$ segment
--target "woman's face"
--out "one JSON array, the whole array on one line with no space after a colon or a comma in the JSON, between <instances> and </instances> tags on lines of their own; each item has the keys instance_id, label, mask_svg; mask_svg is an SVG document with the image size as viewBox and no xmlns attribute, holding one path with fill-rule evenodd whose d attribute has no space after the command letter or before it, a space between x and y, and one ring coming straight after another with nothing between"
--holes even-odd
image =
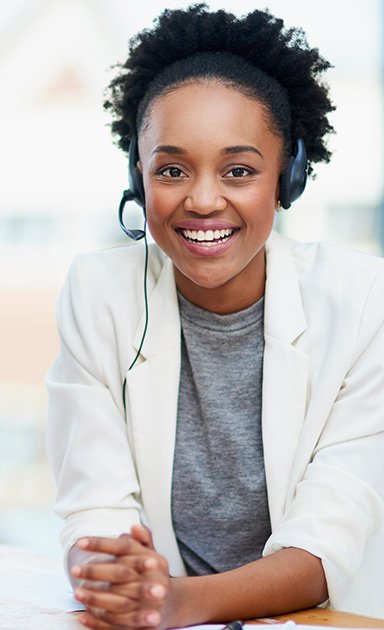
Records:
<instances>
[{"instance_id":1,"label":"woman's face","mask_svg":"<svg viewBox=\"0 0 384 630\"><path fill-rule=\"evenodd\" d=\"M281 168L282 140L269 130L265 109L257 102L247 97L235 89L212 82L208 84L194 83L178 88L156 100L151 109L147 124L139 138L140 168L143 174L148 225L154 239L160 247L173 261L177 286L183 295L193 302L209 310L221 313L235 312L252 304L264 294L265 276L264 244L271 231L278 197L278 181Z\"/></svg>"}]
</instances>

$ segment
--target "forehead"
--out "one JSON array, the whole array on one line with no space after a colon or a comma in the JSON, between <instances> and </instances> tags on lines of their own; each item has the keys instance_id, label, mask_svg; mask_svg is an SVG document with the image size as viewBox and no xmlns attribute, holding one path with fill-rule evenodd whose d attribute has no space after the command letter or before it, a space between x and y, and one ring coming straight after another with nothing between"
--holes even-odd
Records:
<instances>
[{"instance_id":1,"label":"forehead","mask_svg":"<svg viewBox=\"0 0 384 630\"><path fill-rule=\"evenodd\" d=\"M265 144L272 141L280 142L279 138L272 132L268 113L265 106L253 98L247 96L234 87L223 85L213 82L194 82L177 88L157 98L151 106L147 117L146 124L140 138L142 144L168 144L183 145L199 142L208 145L223 144L227 145L253 142Z\"/></svg>"}]
</instances>

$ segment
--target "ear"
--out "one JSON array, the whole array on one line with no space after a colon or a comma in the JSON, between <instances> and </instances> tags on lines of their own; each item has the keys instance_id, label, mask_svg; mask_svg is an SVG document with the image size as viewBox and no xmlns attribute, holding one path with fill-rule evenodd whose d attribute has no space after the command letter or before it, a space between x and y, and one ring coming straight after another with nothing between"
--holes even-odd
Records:
<instances>
[{"instance_id":1,"label":"ear","mask_svg":"<svg viewBox=\"0 0 384 630\"><path fill-rule=\"evenodd\" d=\"M143 170L141 160L139 159L136 166L139 171L141 174L141 175L143 174Z\"/></svg>"}]
</instances>

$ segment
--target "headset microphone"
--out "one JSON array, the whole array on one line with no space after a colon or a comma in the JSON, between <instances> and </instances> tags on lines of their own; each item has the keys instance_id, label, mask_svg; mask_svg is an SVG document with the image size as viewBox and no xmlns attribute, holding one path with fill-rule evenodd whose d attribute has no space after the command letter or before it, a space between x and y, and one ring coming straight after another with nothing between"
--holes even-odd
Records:
<instances>
[{"instance_id":1,"label":"headset microphone","mask_svg":"<svg viewBox=\"0 0 384 630\"><path fill-rule=\"evenodd\" d=\"M121 228L128 237L136 241L140 240L145 237L146 233L145 231L138 229L131 229L126 227L123 220L123 213L125 205L127 201L134 200L135 198L131 190L128 189L123 191L123 195L119 205L119 209L118 213L119 223Z\"/></svg>"}]
</instances>

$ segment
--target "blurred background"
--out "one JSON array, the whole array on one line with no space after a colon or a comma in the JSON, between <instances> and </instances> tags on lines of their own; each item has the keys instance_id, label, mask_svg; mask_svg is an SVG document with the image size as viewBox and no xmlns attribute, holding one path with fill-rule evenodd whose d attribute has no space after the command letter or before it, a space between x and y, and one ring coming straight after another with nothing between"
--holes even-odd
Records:
<instances>
[{"instance_id":1,"label":"blurred background","mask_svg":"<svg viewBox=\"0 0 384 630\"><path fill-rule=\"evenodd\" d=\"M121 191L127 187L126 158L112 143L108 126L109 119L102 109L103 91L113 76L112 65L126 58L128 37L149 24L165 8L188 6L189 2L150 0L137 4L129 0L2 0L0 6L0 154L1 158L0 239L0 541L59 555L58 534L61 525L53 513L54 487L45 454L46 397L43 376L58 349L54 317L55 300L72 258L79 253L124 242L117 223L117 208ZM384 247L383 194L383 3L378 0L269 0L268 9L285 20L287 26L302 26L310 41L334 66L327 76L337 111L330 117L338 133L328 143L334 154L331 164L317 168L317 180L309 182L304 196L287 212L278 213L277 228L287 235L304 240L325 239L381 255ZM224 8L238 14L267 6L264 0L210 0L211 9ZM140 214L132 204L133 223L140 225Z\"/></svg>"}]
</instances>

